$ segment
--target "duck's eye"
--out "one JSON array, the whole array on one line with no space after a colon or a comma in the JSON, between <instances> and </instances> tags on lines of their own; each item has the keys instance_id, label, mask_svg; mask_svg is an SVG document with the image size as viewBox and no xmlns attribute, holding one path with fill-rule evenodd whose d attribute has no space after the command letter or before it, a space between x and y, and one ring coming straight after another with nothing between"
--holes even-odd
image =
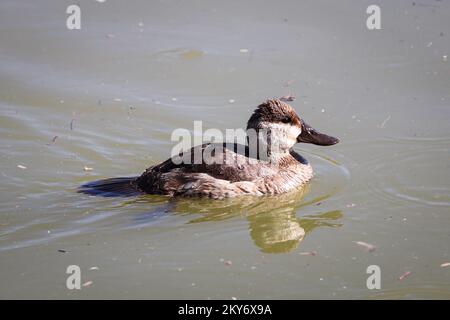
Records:
<instances>
[{"instance_id":1,"label":"duck's eye","mask_svg":"<svg viewBox=\"0 0 450 320\"><path fill-rule=\"evenodd\" d=\"M287 116L285 117L281 120L283 123L290 123L291 122L291 118Z\"/></svg>"}]
</instances>

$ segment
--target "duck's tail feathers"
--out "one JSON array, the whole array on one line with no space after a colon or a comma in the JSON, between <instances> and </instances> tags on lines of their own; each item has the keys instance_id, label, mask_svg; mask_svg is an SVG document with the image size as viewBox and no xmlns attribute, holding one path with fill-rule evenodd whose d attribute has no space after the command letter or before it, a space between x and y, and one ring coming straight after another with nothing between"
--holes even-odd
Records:
<instances>
[{"instance_id":1,"label":"duck's tail feathers","mask_svg":"<svg viewBox=\"0 0 450 320\"><path fill-rule=\"evenodd\" d=\"M144 194L138 190L134 183L137 177L120 177L118 178L111 178L94 181L87 183L83 185L78 188L78 192L86 194L107 197L129 197Z\"/></svg>"}]
</instances>

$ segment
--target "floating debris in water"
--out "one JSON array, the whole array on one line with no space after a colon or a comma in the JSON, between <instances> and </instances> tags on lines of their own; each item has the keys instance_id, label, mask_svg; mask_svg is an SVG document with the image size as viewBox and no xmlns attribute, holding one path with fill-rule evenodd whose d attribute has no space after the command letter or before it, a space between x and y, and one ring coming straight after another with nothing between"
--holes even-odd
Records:
<instances>
[{"instance_id":1,"label":"floating debris in water","mask_svg":"<svg viewBox=\"0 0 450 320\"><path fill-rule=\"evenodd\" d=\"M373 245L362 241L352 241L357 244L359 244L357 245L364 247L368 252L372 252L377 248Z\"/></svg>"},{"instance_id":2,"label":"floating debris in water","mask_svg":"<svg viewBox=\"0 0 450 320\"><path fill-rule=\"evenodd\" d=\"M92 285L93 283L93 281L88 281L83 284L81 285L84 287L88 287Z\"/></svg>"},{"instance_id":3,"label":"floating debris in water","mask_svg":"<svg viewBox=\"0 0 450 320\"><path fill-rule=\"evenodd\" d=\"M94 169L91 167L84 166L83 170L84 168L84 171L91 171Z\"/></svg>"},{"instance_id":4,"label":"floating debris in water","mask_svg":"<svg viewBox=\"0 0 450 320\"><path fill-rule=\"evenodd\" d=\"M448 56L447 55L443 55L442 58L444 62L447 62Z\"/></svg>"},{"instance_id":5,"label":"floating debris in water","mask_svg":"<svg viewBox=\"0 0 450 320\"><path fill-rule=\"evenodd\" d=\"M349 204L347 204L346 207L349 208L354 207L357 205L353 203Z\"/></svg>"},{"instance_id":6,"label":"floating debris in water","mask_svg":"<svg viewBox=\"0 0 450 320\"><path fill-rule=\"evenodd\" d=\"M444 268L446 267L449 267L450 266L450 262L446 262L444 263L443 263L439 266Z\"/></svg>"},{"instance_id":7,"label":"floating debris in water","mask_svg":"<svg viewBox=\"0 0 450 320\"><path fill-rule=\"evenodd\" d=\"M399 280L402 281L412 273L411 271L407 271L399 277Z\"/></svg>"},{"instance_id":8,"label":"floating debris in water","mask_svg":"<svg viewBox=\"0 0 450 320\"><path fill-rule=\"evenodd\" d=\"M427 45L428 48L432 46L434 44L431 42L430 41Z\"/></svg>"},{"instance_id":9,"label":"floating debris in water","mask_svg":"<svg viewBox=\"0 0 450 320\"><path fill-rule=\"evenodd\" d=\"M387 122L391 119L391 115L390 115L381 123L380 128L384 128Z\"/></svg>"},{"instance_id":10,"label":"floating debris in water","mask_svg":"<svg viewBox=\"0 0 450 320\"><path fill-rule=\"evenodd\" d=\"M116 36L113 34L106 34L106 37L109 38L113 38Z\"/></svg>"},{"instance_id":11,"label":"floating debris in water","mask_svg":"<svg viewBox=\"0 0 450 320\"><path fill-rule=\"evenodd\" d=\"M241 54L242 53L247 53L250 51L247 49L243 48L239 50Z\"/></svg>"},{"instance_id":12,"label":"floating debris in water","mask_svg":"<svg viewBox=\"0 0 450 320\"><path fill-rule=\"evenodd\" d=\"M123 100L120 98L114 98L113 101L117 102L121 102Z\"/></svg>"},{"instance_id":13,"label":"floating debris in water","mask_svg":"<svg viewBox=\"0 0 450 320\"><path fill-rule=\"evenodd\" d=\"M229 102L231 104L235 102L235 100L233 99L229 99L228 103Z\"/></svg>"},{"instance_id":14,"label":"floating debris in water","mask_svg":"<svg viewBox=\"0 0 450 320\"><path fill-rule=\"evenodd\" d=\"M293 101L295 100L295 96L290 94L283 96L279 98L279 100L284 101Z\"/></svg>"},{"instance_id":15,"label":"floating debris in water","mask_svg":"<svg viewBox=\"0 0 450 320\"><path fill-rule=\"evenodd\" d=\"M65 253L67 253L67 251L63 249L58 249L58 252Z\"/></svg>"},{"instance_id":16,"label":"floating debris in water","mask_svg":"<svg viewBox=\"0 0 450 320\"><path fill-rule=\"evenodd\" d=\"M325 113L325 109L321 109L321 112L324 113Z\"/></svg>"},{"instance_id":17,"label":"floating debris in water","mask_svg":"<svg viewBox=\"0 0 450 320\"><path fill-rule=\"evenodd\" d=\"M230 298L233 300L237 300L237 298L233 296L233 297Z\"/></svg>"},{"instance_id":18,"label":"floating debris in water","mask_svg":"<svg viewBox=\"0 0 450 320\"><path fill-rule=\"evenodd\" d=\"M55 142L58 137L59 136L54 136L50 143L45 144L48 145L50 145L55 143Z\"/></svg>"},{"instance_id":19,"label":"floating debris in water","mask_svg":"<svg viewBox=\"0 0 450 320\"><path fill-rule=\"evenodd\" d=\"M138 25L138 26L142 28L143 26L144 28L144 23L143 22L139 22Z\"/></svg>"},{"instance_id":20,"label":"floating debris in water","mask_svg":"<svg viewBox=\"0 0 450 320\"><path fill-rule=\"evenodd\" d=\"M105 0L95 0L100 3L104 3L107 1Z\"/></svg>"},{"instance_id":21,"label":"floating debris in water","mask_svg":"<svg viewBox=\"0 0 450 320\"><path fill-rule=\"evenodd\" d=\"M75 120L76 119L71 119L70 124L70 130L73 130L73 124Z\"/></svg>"},{"instance_id":22,"label":"floating debris in water","mask_svg":"<svg viewBox=\"0 0 450 320\"><path fill-rule=\"evenodd\" d=\"M232 265L232 261L228 260L224 261L224 264L227 266L231 266Z\"/></svg>"},{"instance_id":23,"label":"floating debris in water","mask_svg":"<svg viewBox=\"0 0 450 320\"><path fill-rule=\"evenodd\" d=\"M21 164L17 165L18 168L23 169L27 169L27 167L23 165L19 165Z\"/></svg>"},{"instance_id":24,"label":"floating debris in water","mask_svg":"<svg viewBox=\"0 0 450 320\"><path fill-rule=\"evenodd\" d=\"M189 50L187 51L182 53L182 57L189 60L196 59L202 57L204 54L204 52L200 50Z\"/></svg>"},{"instance_id":25,"label":"floating debris in water","mask_svg":"<svg viewBox=\"0 0 450 320\"><path fill-rule=\"evenodd\" d=\"M175 102L176 100L177 102L177 98L174 97L170 99Z\"/></svg>"},{"instance_id":26,"label":"floating debris in water","mask_svg":"<svg viewBox=\"0 0 450 320\"><path fill-rule=\"evenodd\" d=\"M89 269L91 270L99 270L99 267L95 266L94 266Z\"/></svg>"},{"instance_id":27,"label":"floating debris in water","mask_svg":"<svg viewBox=\"0 0 450 320\"><path fill-rule=\"evenodd\" d=\"M317 256L315 255L317 255L317 251L308 251L306 252L300 252L299 255Z\"/></svg>"}]
</instances>

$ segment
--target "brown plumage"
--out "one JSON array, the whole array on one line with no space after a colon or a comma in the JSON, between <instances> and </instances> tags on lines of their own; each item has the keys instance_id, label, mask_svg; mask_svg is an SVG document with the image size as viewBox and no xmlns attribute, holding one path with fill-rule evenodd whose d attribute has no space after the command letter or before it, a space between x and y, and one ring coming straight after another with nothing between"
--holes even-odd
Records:
<instances>
[{"instance_id":1,"label":"brown plumage","mask_svg":"<svg viewBox=\"0 0 450 320\"><path fill-rule=\"evenodd\" d=\"M133 195L137 192L153 194L162 194L172 196L195 196L219 199L244 195L273 195L283 193L300 188L308 182L313 176L313 170L306 160L290 148L297 142L305 142L323 145L329 145L337 143L337 139L317 132L301 120L290 105L277 99L270 99L258 106L253 113L247 123L247 130L253 129L257 132L265 131L268 135L266 139L260 137L254 142L259 146L264 145L267 150L266 157L252 156L251 148L255 146L249 140L247 146L232 144L205 144L194 147L179 155L186 159L194 160L194 154L198 152L209 155L208 162L203 155L200 163L194 163L190 161L178 164L172 158L149 168L141 176L134 178L119 178L103 180L87 184L81 187L80 191L89 194L102 194L110 196L122 193L124 195ZM278 143L276 148L271 145L274 141Z\"/></svg>"}]
</instances>

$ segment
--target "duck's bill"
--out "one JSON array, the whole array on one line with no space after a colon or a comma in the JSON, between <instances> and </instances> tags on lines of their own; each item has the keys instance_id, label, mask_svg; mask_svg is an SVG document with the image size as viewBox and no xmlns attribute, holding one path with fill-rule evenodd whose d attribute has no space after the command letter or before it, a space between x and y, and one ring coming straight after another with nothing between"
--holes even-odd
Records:
<instances>
[{"instance_id":1,"label":"duck's bill","mask_svg":"<svg viewBox=\"0 0 450 320\"><path fill-rule=\"evenodd\" d=\"M339 139L319 132L317 131L307 124L303 122L302 125L302 130L301 134L297 137L297 142L309 143L323 146L327 146L337 144L339 141Z\"/></svg>"}]
</instances>

